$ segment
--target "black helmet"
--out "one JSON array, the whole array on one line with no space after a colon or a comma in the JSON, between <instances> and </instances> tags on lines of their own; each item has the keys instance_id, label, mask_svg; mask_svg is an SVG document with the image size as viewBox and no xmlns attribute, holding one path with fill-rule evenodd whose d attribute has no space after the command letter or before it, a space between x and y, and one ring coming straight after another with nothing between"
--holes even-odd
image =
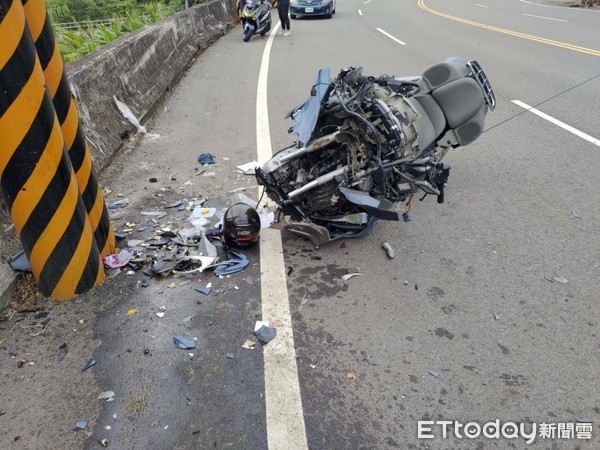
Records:
<instances>
[{"instance_id":1,"label":"black helmet","mask_svg":"<svg viewBox=\"0 0 600 450\"><path fill-rule=\"evenodd\" d=\"M223 234L225 242L229 246L239 248L248 248L253 246L258 242L261 227L260 218L255 209L244 203L238 203L233 205L226 211L223 222Z\"/></svg>"}]
</instances>

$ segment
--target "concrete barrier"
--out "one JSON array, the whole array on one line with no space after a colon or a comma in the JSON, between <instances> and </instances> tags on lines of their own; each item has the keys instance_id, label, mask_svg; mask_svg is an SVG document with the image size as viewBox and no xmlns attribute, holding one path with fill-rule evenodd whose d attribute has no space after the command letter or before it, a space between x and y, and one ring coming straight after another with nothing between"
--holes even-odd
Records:
<instances>
[{"instance_id":1,"label":"concrete barrier","mask_svg":"<svg viewBox=\"0 0 600 450\"><path fill-rule=\"evenodd\" d=\"M176 84L199 52L204 49L236 23L237 14L234 0L215 0L209 3L190 8L156 24L138 30L67 66L67 74L77 101L86 136L90 143L95 167L100 171L105 167L127 139L138 131L136 126L126 119L118 107L115 98L127 106L136 118L143 123L152 115L156 107Z\"/></svg>"},{"instance_id":2,"label":"concrete barrier","mask_svg":"<svg viewBox=\"0 0 600 450\"><path fill-rule=\"evenodd\" d=\"M100 173L118 152L138 131L138 127L125 117L114 99L125 104L136 118L143 123L150 118L158 106L175 86L198 54L237 23L237 13L235 0L215 0L178 13L156 24L142 28L66 66L66 72L79 108L83 129L89 142L95 169ZM16 240L13 230L4 231L0 244L0 254L3 258L0 264L0 309L8 297L15 280L15 274L6 263L6 257L15 253L14 244ZM0 209L0 223L8 223L10 216L3 205Z\"/></svg>"}]
</instances>

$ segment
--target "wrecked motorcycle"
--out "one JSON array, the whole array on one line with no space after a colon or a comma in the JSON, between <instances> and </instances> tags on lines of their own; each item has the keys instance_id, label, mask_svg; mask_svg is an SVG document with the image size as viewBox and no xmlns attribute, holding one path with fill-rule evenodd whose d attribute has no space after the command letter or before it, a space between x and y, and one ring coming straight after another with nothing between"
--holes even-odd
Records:
<instances>
[{"instance_id":1,"label":"wrecked motorcycle","mask_svg":"<svg viewBox=\"0 0 600 450\"><path fill-rule=\"evenodd\" d=\"M295 122L289 131L299 137L295 144L280 151L255 172L259 184L263 186L269 198L277 204L278 218L291 233L308 238L316 247L341 238L359 237L368 234L377 219L399 221L399 214L389 208L395 203L406 203L408 209L414 194L435 195L439 204L444 202L444 192L451 168L441 161L449 149L469 145L482 134L487 110L494 110L496 103L495 96L486 74L476 61L453 57L430 67L420 76L398 78L384 75L376 77L362 75L362 68L351 67L342 70L336 78L331 79L329 69L321 69L307 101L287 114Z\"/></svg>"}]
</instances>

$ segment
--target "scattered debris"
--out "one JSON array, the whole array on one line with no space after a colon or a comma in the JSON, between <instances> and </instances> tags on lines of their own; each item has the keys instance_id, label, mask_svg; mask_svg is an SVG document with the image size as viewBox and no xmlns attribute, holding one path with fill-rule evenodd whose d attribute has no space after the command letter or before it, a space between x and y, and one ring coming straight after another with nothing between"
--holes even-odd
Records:
<instances>
[{"instance_id":1,"label":"scattered debris","mask_svg":"<svg viewBox=\"0 0 600 450\"><path fill-rule=\"evenodd\" d=\"M101 393L100 393L98 397L98 399L105 399L108 401L112 401L115 399L113 398L115 394L113 391L105 391Z\"/></svg>"},{"instance_id":2,"label":"scattered debris","mask_svg":"<svg viewBox=\"0 0 600 450\"><path fill-rule=\"evenodd\" d=\"M403 221L406 222L410 222L411 218L410 220L410 215L406 210L402 215Z\"/></svg>"},{"instance_id":3,"label":"scattered debris","mask_svg":"<svg viewBox=\"0 0 600 450\"><path fill-rule=\"evenodd\" d=\"M124 198L124 199L119 200L109 205L108 206L107 208L112 210L121 208L125 207L129 205L129 200L128 198Z\"/></svg>"},{"instance_id":4,"label":"scattered debris","mask_svg":"<svg viewBox=\"0 0 600 450\"><path fill-rule=\"evenodd\" d=\"M260 167L260 165L257 161L253 161L245 164L239 165L235 167L244 174L247 175L254 175L256 167Z\"/></svg>"},{"instance_id":5,"label":"scattered debris","mask_svg":"<svg viewBox=\"0 0 600 450\"><path fill-rule=\"evenodd\" d=\"M155 261L152 267L152 272L157 275L167 275L177 266L178 262L170 260L162 260L160 261Z\"/></svg>"},{"instance_id":6,"label":"scattered debris","mask_svg":"<svg viewBox=\"0 0 600 450\"><path fill-rule=\"evenodd\" d=\"M209 295L212 290L212 288L211 287L207 285L206 287L195 287L194 290L198 292L202 293L205 295ZM210 283L209 284L210 286Z\"/></svg>"},{"instance_id":7,"label":"scattered debris","mask_svg":"<svg viewBox=\"0 0 600 450\"><path fill-rule=\"evenodd\" d=\"M82 372L88 369L93 366L97 363L97 361L93 359L90 359L85 365L82 370Z\"/></svg>"},{"instance_id":8,"label":"scattered debris","mask_svg":"<svg viewBox=\"0 0 600 450\"><path fill-rule=\"evenodd\" d=\"M62 361L67 354L68 352L68 348L66 343L63 343L59 348L59 354L58 356L59 362Z\"/></svg>"},{"instance_id":9,"label":"scattered debris","mask_svg":"<svg viewBox=\"0 0 600 450\"><path fill-rule=\"evenodd\" d=\"M356 376L353 372L347 372L346 374L346 378L349 380L355 380Z\"/></svg>"},{"instance_id":10,"label":"scattered debris","mask_svg":"<svg viewBox=\"0 0 600 450\"><path fill-rule=\"evenodd\" d=\"M191 217L191 219L210 218L214 216L216 212L216 208L195 207L192 212Z\"/></svg>"},{"instance_id":11,"label":"scattered debris","mask_svg":"<svg viewBox=\"0 0 600 450\"><path fill-rule=\"evenodd\" d=\"M242 193L238 193L237 195L240 201L250 206L256 210L259 215L261 223L261 228L268 228L272 226L275 220L274 212L262 206L258 206L258 202L254 200L248 196Z\"/></svg>"},{"instance_id":12,"label":"scattered debris","mask_svg":"<svg viewBox=\"0 0 600 450\"><path fill-rule=\"evenodd\" d=\"M230 259L227 261L220 262L216 264L214 271L215 275L219 276L223 276L235 273L241 271L249 265L249 261L245 255L241 253L237 252L230 252Z\"/></svg>"},{"instance_id":13,"label":"scattered debris","mask_svg":"<svg viewBox=\"0 0 600 450\"><path fill-rule=\"evenodd\" d=\"M8 263L12 269L16 271L27 272L31 272L31 267L28 259L26 254L23 250L8 259Z\"/></svg>"},{"instance_id":14,"label":"scattered debris","mask_svg":"<svg viewBox=\"0 0 600 450\"><path fill-rule=\"evenodd\" d=\"M579 423L593 423L593 421L591 419L587 418L582 418L575 420Z\"/></svg>"},{"instance_id":15,"label":"scattered debris","mask_svg":"<svg viewBox=\"0 0 600 450\"><path fill-rule=\"evenodd\" d=\"M573 210L572 213L573 217L577 218L578 219L583 219L583 217L579 214L578 213L576 210Z\"/></svg>"},{"instance_id":16,"label":"scattered debris","mask_svg":"<svg viewBox=\"0 0 600 450\"><path fill-rule=\"evenodd\" d=\"M126 104L122 102L113 94L113 99L122 115L128 120L137 128L139 133L146 134L147 132L146 128L142 126L137 118Z\"/></svg>"},{"instance_id":17,"label":"scattered debris","mask_svg":"<svg viewBox=\"0 0 600 450\"><path fill-rule=\"evenodd\" d=\"M233 353L227 353L226 356L229 359L235 359L235 354Z\"/></svg>"},{"instance_id":18,"label":"scattered debris","mask_svg":"<svg viewBox=\"0 0 600 450\"><path fill-rule=\"evenodd\" d=\"M103 447L107 447L109 443L108 439L101 439L98 441L101 446Z\"/></svg>"},{"instance_id":19,"label":"scattered debris","mask_svg":"<svg viewBox=\"0 0 600 450\"><path fill-rule=\"evenodd\" d=\"M560 276L552 276L548 274L546 274L545 277L546 280L557 283L564 284L568 283L568 280Z\"/></svg>"},{"instance_id":20,"label":"scattered debris","mask_svg":"<svg viewBox=\"0 0 600 450\"><path fill-rule=\"evenodd\" d=\"M254 332L256 336L261 343L261 344L265 345L276 337L277 330L268 326L268 322L257 321Z\"/></svg>"},{"instance_id":21,"label":"scattered debris","mask_svg":"<svg viewBox=\"0 0 600 450\"><path fill-rule=\"evenodd\" d=\"M118 268L123 267L128 264L132 257L132 254L126 250L123 250L118 253L110 255L103 256L103 262L106 267L111 268Z\"/></svg>"},{"instance_id":22,"label":"scattered debris","mask_svg":"<svg viewBox=\"0 0 600 450\"><path fill-rule=\"evenodd\" d=\"M439 376L439 373L433 370L427 370L428 373L432 376L436 378L440 377Z\"/></svg>"},{"instance_id":23,"label":"scattered debris","mask_svg":"<svg viewBox=\"0 0 600 450\"><path fill-rule=\"evenodd\" d=\"M342 279L345 281L346 281L355 276L362 276L363 274L361 273L359 268L349 268L345 271L348 272L344 275L342 275Z\"/></svg>"},{"instance_id":24,"label":"scattered debris","mask_svg":"<svg viewBox=\"0 0 600 450\"><path fill-rule=\"evenodd\" d=\"M164 312L158 312L154 314L160 318L163 318L165 314Z\"/></svg>"},{"instance_id":25,"label":"scattered debris","mask_svg":"<svg viewBox=\"0 0 600 450\"><path fill-rule=\"evenodd\" d=\"M150 179L149 177L149 182L151 183L155 183L159 180L155 177L151 177Z\"/></svg>"},{"instance_id":26,"label":"scattered debris","mask_svg":"<svg viewBox=\"0 0 600 450\"><path fill-rule=\"evenodd\" d=\"M200 153L198 157L198 162L202 164L213 164L215 163L213 154L207 153Z\"/></svg>"},{"instance_id":27,"label":"scattered debris","mask_svg":"<svg viewBox=\"0 0 600 450\"><path fill-rule=\"evenodd\" d=\"M387 255L390 259L394 259L395 255L394 251L390 244L388 242L384 242L382 246L385 251L386 251Z\"/></svg>"},{"instance_id":28,"label":"scattered debris","mask_svg":"<svg viewBox=\"0 0 600 450\"><path fill-rule=\"evenodd\" d=\"M122 239L123 239L129 235L129 233L125 232L120 232L122 231L115 230L114 232L115 238L119 240Z\"/></svg>"},{"instance_id":29,"label":"scattered debris","mask_svg":"<svg viewBox=\"0 0 600 450\"><path fill-rule=\"evenodd\" d=\"M309 366L311 369L315 369L317 366L314 364L309 364Z\"/></svg>"},{"instance_id":30,"label":"scattered debris","mask_svg":"<svg viewBox=\"0 0 600 450\"><path fill-rule=\"evenodd\" d=\"M136 314L139 311L136 309L129 309L126 314L128 316Z\"/></svg>"},{"instance_id":31,"label":"scattered debris","mask_svg":"<svg viewBox=\"0 0 600 450\"><path fill-rule=\"evenodd\" d=\"M80 420L76 422L75 425L74 429L77 430L85 430L87 427L87 421L81 420Z\"/></svg>"},{"instance_id":32,"label":"scattered debris","mask_svg":"<svg viewBox=\"0 0 600 450\"><path fill-rule=\"evenodd\" d=\"M182 349L194 349L196 346L196 341L197 340L188 338L181 336L173 336L173 341L176 347Z\"/></svg>"},{"instance_id":33,"label":"scattered debris","mask_svg":"<svg viewBox=\"0 0 600 450\"><path fill-rule=\"evenodd\" d=\"M167 216L167 213L159 211L142 211L141 214L143 216L149 217L153 217L158 220Z\"/></svg>"},{"instance_id":34,"label":"scattered debris","mask_svg":"<svg viewBox=\"0 0 600 450\"><path fill-rule=\"evenodd\" d=\"M183 204L183 202L182 201L178 201L171 204L165 206L165 208L176 208Z\"/></svg>"},{"instance_id":35,"label":"scattered debris","mask_svg":"<svg viewBox=\"0 0 600 450\"><path fill-rule=\"evenodd\" d=\"M255 348L256 342L250 338L247 338L243 345L242 344L242 348L253 350Z\"/></svg>"},{"instance_id":36,"label":"scattered debris","mask_svg":"<svg viewBox=\"0 0 600 450\"><path fill-rule=\"evenodd\" d=\"M295 315L294 320L296 319L301 312L302 309L304 305L308 303L308 299L306 298L307 292L305 292L299 308Z\"/></svg>"}]
</instances>

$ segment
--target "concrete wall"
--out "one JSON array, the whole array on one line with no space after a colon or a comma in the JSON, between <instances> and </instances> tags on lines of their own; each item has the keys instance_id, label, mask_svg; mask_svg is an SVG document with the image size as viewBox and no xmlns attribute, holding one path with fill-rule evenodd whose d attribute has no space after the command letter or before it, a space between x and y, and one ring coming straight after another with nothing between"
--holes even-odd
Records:
<instances>
[{"instance_id":1,"label":"concrete wall","mask_svg":"<svg viewBox=\"0 0 600 450\"><path fill-rule=\"evenodd\" d=\"M135 134L137 129L119 110L113 97L125 104L142 123L153 113L156 107L176 84L199 52L207 47L233 25L237 18L234 0L215 0L209 3L186 10L159 23L139 30L114 42L68 66L67 72L91 148L95 167L97 171L105 167L130 135Z\"/></svg>"},{"instance_id":2,"label":"concrete wall","mask_svg":"<svg viewBox=\"0 0 600 450\"><path fill-rule=\"evenodd\" d=\"M114 98L127 105L135 117L143 123L148 119L193 62L198 53L205 49L220 36L237 23L237 12L234 0L214 0L208 3L191 8L151 26L147 26L87 55L77 62L67 65L66 70L78 107L84 131L89 141L95 170L97 174L109 164L114 156L137 131L137 127L128 120L118 108ZM4 201L0 201L0 224L3 228L0 243L0 308L2 308L14 285L15 274L6 262L8 257L15 254L20 248L19 242L10 226L10 217L4 206Z\"/></svg>"}]
</instances>

